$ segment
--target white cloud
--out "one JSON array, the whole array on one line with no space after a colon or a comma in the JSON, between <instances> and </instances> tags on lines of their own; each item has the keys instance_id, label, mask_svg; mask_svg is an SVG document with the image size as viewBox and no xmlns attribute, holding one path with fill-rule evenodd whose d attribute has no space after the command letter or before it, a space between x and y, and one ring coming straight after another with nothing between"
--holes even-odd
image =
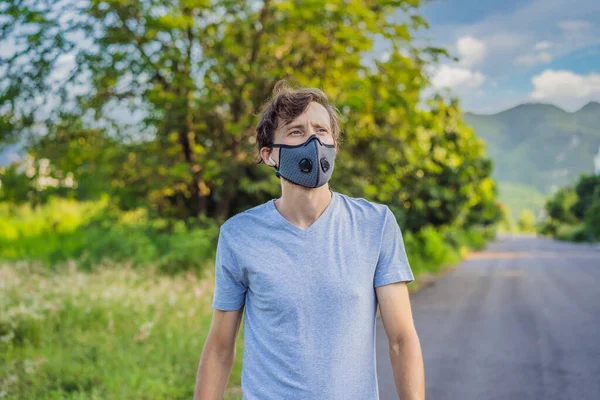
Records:
<instances>
[{"instance_id":1,"label":"white cloud","mask_svg":"<svg viewBox=\"0 0 600 400\"><path fill-rule=\"evenodd\" d=\"M441 45L447 48L455 47L458 38L473 37L485 44L486 50L485 58L476 68L488 76L503 76L512 75L514 66L512 61L521 56L544 51L550 53L554 60L584 48L600 44L600 24L593 24L594 16L600 15L600 0L529 0L521 2L518 6L507 11L490 13L479 20L468 24L444 23L432 24L431 29L426 36L437 38ZM580 31L573 31L573 29L584 29ZM559 25L566 29L558 29Z\"/></svg>"},{"instance_id":2,"label":"white cloud","mask_svg":"<svg viewBox=\"0 0 600 400\"><path fill-rule=\"evenodd\" d=\"M586 75L581 75L565 70L546 70L540 74L533 77L532 82L534 86L534 90L530 96L535 99L545 99L557 96L566 96L579 98L588 96L594 93L600 94L600 74L594 73Z\"/></svg>"},{"instance_id":3,"label":"white cloud","mask_svg":"<svg viewBox=\"0 0 600 400\"><path fill-rule=\"evenodd\" d=\"M463 36L458 39L456 45L460 56L460 60L461 64L467 67L480 63L484 59L486 52L486 47L485 43L471 36Z\"/></svg>"},{"instance_id":4,"label":"white cloud","mask_svg":"<svg viewBox=\"0 0 600 400\"><path fill-rule=\"evenodd\" d=\"M433 89L437 90L447 88L457 92L466 89L477 89L485 82L486 76L480 72L471 69L472 66L482 62L486 54L487 49L485 43L472 36L467 35L459 38L456 42L456 47L458 51L460 59L459 65L455 66L451 65L443 65L428 69L432 74L431 82Z\"/></svg>"},{"instance_id":5,"label":"white cloud","mask_svg":"<svg viewBox=\"0 0 600 400\"><path fill-rule=\"evenodd\" d=\"M438 13L436 23L431 25L431 29L421 33L424 39L435 38L436 45L454 50L458 57L457 40L464 37L473 37L485 44L486 51L484 59L474 66L461 63L457 65L467 70L459 74L451 74L447 71L439 70L435 82L439 85L447 75L454 75L454 79L446 78L451 82L460 82L459 76L480 73L485 79L485 96L477 97L476 90L464 90L459 94L465 110L480 112L494 112L523 102L532 101L530 95L533 91L531 84L520 84L526 65L551 67L553 64L544 64L551 57L552 61L560 59L570 60L578 54L594 55L595 49L600 47L600 24L595 23L600 12L600 0L527 0L505 10L501 7L477 20L466 23L458 22L454 17L445 22ZM560 107L573 109L584 100L571 98L571 104L565 100ZM528 77L529 82L538 71L533 71ZM439 2L432 2L431 9ZM508 87L514 87L514 92L509 91Z\"/></svg>"},{"instance_id":6,"label":"white cloud","mask_svg":"<svg viewBox=\"0 0 600 400\"><path fill-rule=\"evenodd\" d=\"M530 55L520 56L516 58L515 63L517 65L521 65L532 66L538 64L546 64L552 61L552 55L546 52L541 52L536 54Z\"/></svg>"},{"instance_id":7,"label":"white cloud","mask_svg":"<svg viewBox=\"0 0 600 400\"><path fill-rule=\"evenodd\" d=\"M589 21L572 19L573 20L563 20L558 23L559 28L565 31L575 32L579 31L586 30L592 27L591 23Z\"/></svg>"},{"instance_id":8,"label":"white cloud","mask_svg":"<svg viewBox=\"0 0 600 400\"><path fill-rule=\"evenodd\" d=\"M552 46L552 43L551 43L547 41L543 41L536 43L534 47L534 50L539 51L546 50Z\"/></svg>"},{"instance_id":9,"label":"white cloud","mask_svg":"<svg viewBox=\"0 0 600 400\"><path fill-rule=\"evenodd\" d=\"M461 67L456 67L448 65L441 65L435 72L431 80L432 86L437 89L446 88L454 89L469 88L477 88L485 82L486 78L482 73Z\"/></svg>"},{"instance_id":10,"label":"white cloud","mask_svg":"<svg viewBox=\"0 0 600 400\"><path fill-rule=\"evenodd\" d=\"M554 103L566 109L574 110L579 108L590 100L600 100L600 74L596 73L591 73L586 75L582 75L566 70L546 70L532 78L532 82L534 89L530 94L530 99L549 101Z\"/></svg>"}]
</instances>

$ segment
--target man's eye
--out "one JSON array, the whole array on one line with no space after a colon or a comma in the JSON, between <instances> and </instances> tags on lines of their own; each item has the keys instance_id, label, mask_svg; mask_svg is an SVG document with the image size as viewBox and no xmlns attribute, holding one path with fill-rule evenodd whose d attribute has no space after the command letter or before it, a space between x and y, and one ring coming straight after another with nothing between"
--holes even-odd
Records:
<instances>
[{"instance_id":1,"label":"man's eye","mask_svg":"<svg viewBox=\"0 0 600 400\"><path fill-rule=\"evenodd\" d=\"M295 132L302 133L302 132L298 130L293 130L295 131L291 131L290 134L294 134ZM319 130L325 130L323 131L328 132L328 129L326 128L319 128Z\"/></svg>"}]
</instances>

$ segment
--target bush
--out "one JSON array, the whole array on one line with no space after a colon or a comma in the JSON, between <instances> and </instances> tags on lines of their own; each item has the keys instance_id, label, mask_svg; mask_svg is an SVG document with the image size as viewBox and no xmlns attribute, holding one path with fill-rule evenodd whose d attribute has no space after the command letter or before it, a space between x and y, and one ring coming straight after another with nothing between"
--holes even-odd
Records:
<instances>
[{"instance_id":1,"label":"bush","mask_svg":"<svg viewBox=\"0 0 600 400\"><path fill-rule=\"evenodd\" d=\"M597 190L597 193L593 199L591 205L587 208L586 213L584 218L584 222L586 229L590 236L596 240L600 240L600 190Z\"/></svg>"},{"instance_id":2,"label":"bush","mask_svg":"<svg viewBox=\"0 0 600 400\"><path fill-rule=\"evenodd\" d=\"M562 224L558 227L556 235L556 239L575 242L586 242L591 241L592 237L587 231L584 223L581 223L572 225L566 224Z\"/></svg>"},{"instance_id":3,"label":"bush","mask_svg":"<svg viewBox=\"0 0 600 400\"><path fill-rule=\"evenodd\" d=\"M135 266L155 265L163 272L174 273L192 269L199 269L214 258L219 227L216 222L207 220L189 221L188 226L182 221L150 218L145 208L123 212L110 205L108 197L96 202L79 202L63 199L51 199L47 205L32 208L28 205L16 206L4 203L0 207L0 259L16 261L26 260L41 263L50 270L70 260L77 261L80 268L90 270L93 265L109 260L116 262L129 262Z\"/></svg>"},{"instance_id":4,"label":"bush","mask_svg":"<svg viewBox=\"0 0 600 400\"><path fill-rule=\"evenodd\" d=\"M538 232L542 235L556 236L558 229L561 224L556 220L548 218L547 219L541 222L538 226Z\"/></svg>"},{"instance_id":5,"label":"bush","mask_svg":"<svg viewBox=\"0 0 600 400\"><path fill-rule=\"evenodd\" d=\"M525 232L534 232L535 230L536 217L532 211L525 208L521 213L518 222L518 226L520 231Z\"/></svg>"}]
</instances>

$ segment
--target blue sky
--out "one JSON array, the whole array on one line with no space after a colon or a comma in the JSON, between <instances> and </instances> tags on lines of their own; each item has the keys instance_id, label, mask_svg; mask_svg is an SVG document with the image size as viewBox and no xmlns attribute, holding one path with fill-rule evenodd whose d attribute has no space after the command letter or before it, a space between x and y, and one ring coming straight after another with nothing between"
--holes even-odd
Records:
<instances>
[{"instance_id":1,"label":"blue sky","mask_svg":"<svg viewBox=\"0 0 600 400\"><path fill-rule=\"evenodd\" d=\"M482 113L494 113L525 102L541 102L554 104L568 111L574 111L591 101L600 101L600 0L429 0L420 11L430 25L430 30L421 30L417 35L422 41L448 49L450 53L460 58L459 62L445 61L429 70L435 89L446 88L460 98L464 110Z\"/></svg>"}]
</instances>

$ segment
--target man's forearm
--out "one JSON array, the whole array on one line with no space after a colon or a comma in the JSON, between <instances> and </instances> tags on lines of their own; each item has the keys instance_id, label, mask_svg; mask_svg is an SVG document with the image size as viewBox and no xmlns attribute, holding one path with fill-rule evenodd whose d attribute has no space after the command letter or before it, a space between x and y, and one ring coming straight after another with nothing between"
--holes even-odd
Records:
<instances>
[{"instance_id":1,"label":"man's forearm","mask_svg":"<svg viewBox=\"0 0 600 400\"><path fill-rule=\"evenodd\" d=\"M198 370L194 395L194 400L220 400L223 398L235 358L235 352L230 354L221 354L217 351L209 349L204 349L200 361Z\"/></svg>"},{"instance_id":2,"label":"man's forearm","mask_svg":"<svg viewBox=\"0 0 600 400\"><path fill-rule=\"evenodd\" d=\"M420 342L416 334L396 344L390 344L390 357L394 375L395 383L399 396L401 400L425 400L425 389L424 366Z\"/></svg>"}]
</instances>

